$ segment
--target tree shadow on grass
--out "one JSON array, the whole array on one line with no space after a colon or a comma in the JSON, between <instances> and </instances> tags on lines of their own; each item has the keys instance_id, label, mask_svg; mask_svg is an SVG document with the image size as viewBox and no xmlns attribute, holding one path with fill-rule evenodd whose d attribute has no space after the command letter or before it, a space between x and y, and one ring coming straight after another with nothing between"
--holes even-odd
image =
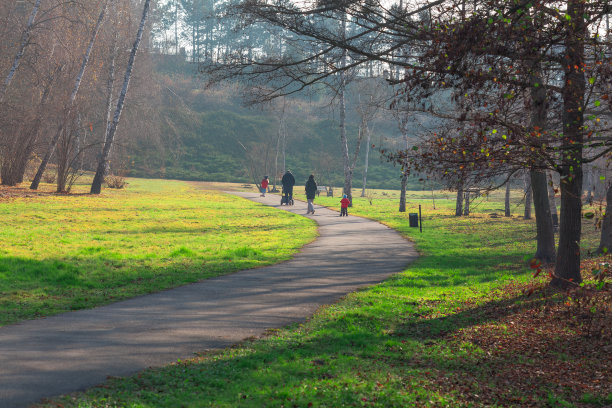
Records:
<instances>
[{"instance_id":1,"label":"tree shadow on grass","mask_svg":"<svg viewBox=\"0 0 612 408\"><path fill-rule=\"evenodd\" d=\"M413 338L419 340L431 340L446 336L462 329L490 322L529 309L540 308L548 304L549 300L545 298L531 298L525 295L515 297L491 301L475 307L439 316L431 316L431 307L425 301L425 311L417 311L402 324L397 327L394 332L397 336Z\"/></svg>"},{"instance_id":2,"label":"tree shadow on grass","mask_svg":"<svg viewBox=\"0 0 612 408\"><path fill-rule=\"evenodd\" d=\"M456 254L451 252L433 257L426 257L418 261L410 267L407 275L399 274L384 282L383 285L391 287L418 288L437 287L441 288L497 281L500 277L500 272L524 275L527 271L521 264L517 264L517 256L513 254L505 255L497 255L493 260L490 253L464 255Z\"/></svg>"},{"instance_id":3,"label":"tree shadow on grass","mask_svg":"<svg viewBox=\"0 0 612 408\"><path fill-rule=\"evenodd\" d=\"M161 226L157 227L149 227L138 229L111 229L100 231L107 234L126 235L151 234L190 234L197 235L206 233L233 232L237 233L250 232L254 230L267 231L287 230L289 226L279 225L264 225L260 226L238 225L221 225L219 226L214 226L204 227L200 226L194 227L176 227L172 226L168 227Z\"/></svg>"},{"instance_id":4,"label":"tree shadow on grass","mask_svg":"<svg viewBox=\"0 0 612 408\"><path fill-rule=\"evenodd\" d=\"M220 252L215 259L203 259L188 251L177 251L169 265L152 268L136 259L117 259L109 258L107 253L100 253L84 258L35 260L16 257L0 256L0 326L26 320L49 316L70 311L92 308L132 297L149 294L219 276L272 263L278 260L263 253L245 248L241 250Z\"/></svg>"}]
</instances>

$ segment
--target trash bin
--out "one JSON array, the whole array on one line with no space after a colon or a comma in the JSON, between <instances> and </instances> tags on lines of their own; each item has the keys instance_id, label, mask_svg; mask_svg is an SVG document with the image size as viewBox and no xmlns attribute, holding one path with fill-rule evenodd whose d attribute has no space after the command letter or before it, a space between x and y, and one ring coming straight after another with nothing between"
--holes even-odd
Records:
<instances>
[{"instance_id":1,"label":"trash bin","mask_svg":"<svg viewBox=\"0 0 612 408\"><path fill-rule=\"evenodd\" d=\"M412 227L417 228L419 223L418 220L418 213L409 213L409 226Z\"/></svg>"}]
</instances>

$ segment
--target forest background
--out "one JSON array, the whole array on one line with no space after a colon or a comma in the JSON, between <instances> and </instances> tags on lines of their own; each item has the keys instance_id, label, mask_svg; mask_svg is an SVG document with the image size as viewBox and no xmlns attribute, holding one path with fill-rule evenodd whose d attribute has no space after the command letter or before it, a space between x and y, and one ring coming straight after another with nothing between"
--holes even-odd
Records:
<instances>
[{"instance_id":1,"label":"forest background","mask_svg":"<svg viewBox=\"0 0 612 408\"><path fill-rule=\"evenodd\" d=\"M267 173L273 179L289 167L300 181L313 172L321 185L341 185L343 180L341 146L339 142L337 102L333 90L322 85L310 92L255 106L246 107L243 83L207 86L198 68L203 59L213 60L256 43L265 45L263 52L276 53L279 40L266 31L237 32L223 27L211 14L221 6L218 2L198 0L152 1L122 115L107 161L107 175L211 181L255 182ZM1 30L0 61L1 72L10 73L1 88L0 155L2 184L11 185L31 181L37 171L43 170L42 181L56 183L58 192L69 191L75 180L87 171L96 171L122 83L144 2L122 0L104 1L29 1L11 0L0 5ZM380 111L370 123L371 144L379 148L403 147L404 143L387 101L379 100ZM399 188L402 172L373 152L369 156L368 180L372 188ZM359 135L358 94L347 98L347 130L353 144ZM359 148L352 148L355 159L355 188L361 188L368 147L364 138ZM407 187L413 189L425 187L415 175ZM378 66L378 78L371 81L382 81L383 67ZM48 154L49 164L39 165ZM282 133L283 149L278 145Z\"/></svg>"}]
</instances>

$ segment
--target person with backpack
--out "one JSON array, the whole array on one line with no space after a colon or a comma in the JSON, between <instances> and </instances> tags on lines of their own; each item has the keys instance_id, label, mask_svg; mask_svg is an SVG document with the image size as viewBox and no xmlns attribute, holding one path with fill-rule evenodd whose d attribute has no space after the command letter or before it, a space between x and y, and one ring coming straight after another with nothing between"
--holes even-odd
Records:
<instances>
[{"instance_id":1,"label":"person with backpack","mask_svg":"<svg viewBox=\"0 0 612 408\"><path fill-rule=\"evenodd\" d=\"M307 214L314 214L315 212L314 208L313 201L317 192L317 185L314 179L314 175L310 175L306 183L305 188L306 196L308 205Z\"/></svg>"},{"instance_id":2,"label":"person with backpack","mask_svg":"<svg viewBox=\"0 0 612 408\"><path fill-rule=\"evenodd\" d=\"M292 200L293 191L293 187L295 184L295 179L293 175L289 169L288 169L281 179L283 189L284 199L285 204L289 205Z\"/></svg>"},{"instance_id":3,"label":"person with backpack","mask_svg":"<svg viewBox=\"0 0 612 408\"><path fill-rule=\"evenodd\" d=\"M261 182L261 187L260 189L261 195L259 196L264 197L267 190L269 183L268 176L264 176L264 177Z\"/></svg>"}]
</instances>

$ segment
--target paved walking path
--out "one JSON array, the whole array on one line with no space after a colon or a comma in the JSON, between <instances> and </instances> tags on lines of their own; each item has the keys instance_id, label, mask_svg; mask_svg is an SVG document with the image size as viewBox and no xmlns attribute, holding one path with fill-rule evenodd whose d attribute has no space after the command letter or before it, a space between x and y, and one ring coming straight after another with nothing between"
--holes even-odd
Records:
<instances>
[{"instance_id":1,"label":"paved walking path","mask_svg":"<svg viewBox=\"0 0 612 408\"><path fill-rule=\"evenodd\" d=\"M315 215L310 217L319 223L320 237L306 247L290 261L267 267L243 271L193 284L92 309L68 313L0 328L0 407L25 407L44 398L80 390L103 383L108 376L127 376L151 366L161 366L174 361L191 357L194 352L226 347L248 337L261 334L268 328L275 328L308 318L321 304L329 304L357 288L377 283L394 273L402 271L417 256L410 243L394 231L378 223L358 217L339 217L337 212L316 206ZM279 206L278 196L261 197L252 193L236 193L246 198L269 205ZM306 203L296 202L295 206L281 208L299 214L306 214Z\"/></svg>"}]
</instances>

